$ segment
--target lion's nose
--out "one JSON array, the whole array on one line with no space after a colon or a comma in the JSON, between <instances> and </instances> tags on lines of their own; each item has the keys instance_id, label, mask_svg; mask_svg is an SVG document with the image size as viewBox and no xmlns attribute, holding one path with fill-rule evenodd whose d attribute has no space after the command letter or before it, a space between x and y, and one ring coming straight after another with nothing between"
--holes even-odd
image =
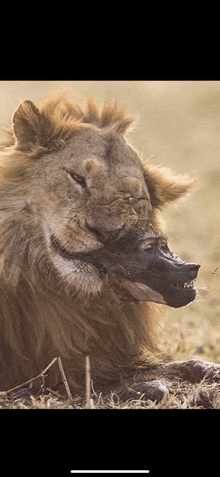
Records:
<instances>
[{"instance_id":1,"label":"lion's nose","mask_svg":"<svg viewBox=\"0 0 220 477\"><path fill-rule=\"evenodd\" d=\"M119 237L124 227L124 223L121 222L120 224L115 223L103 220L103 221L99 220L98 224L93 222L86 219L86 225L89 230L94 233L95 233L96 237L102 242L110 241Z\"/></svg>"}]
</instances>

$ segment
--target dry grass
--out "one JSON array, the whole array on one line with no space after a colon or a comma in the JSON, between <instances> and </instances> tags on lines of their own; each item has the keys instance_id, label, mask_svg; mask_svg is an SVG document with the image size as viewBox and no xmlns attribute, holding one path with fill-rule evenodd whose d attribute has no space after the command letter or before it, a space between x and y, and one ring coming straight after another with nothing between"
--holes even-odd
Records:
<instances>
[{"instance_id":1,"label":"dry grass","mask_svg":"<svg viewBox=\"0 0 220 477\"><path fill-rule=\"evenodd\" d=\"M187 173L199 179L199 185L193 194L176 208L168 208L165 212L169 242L174 251L187 261L200 262L201 266L197 283L201 289L197 301L184 308L176 310L161 306L164 311L161 321L159 336L162 349L174 360L196 358L212 361L220 363L220 296L219 292L220 278L220 232L220 214L219 199L220 177L219 153L220 149L219 121L220 99L220 82L115 82L72 82L68 85L71 96L81 99L87 94L95 97L101 102L110 99L120 100L127 104L129 113L136 115L138 122L137 127L130 134L129 140L146 156L154 155L151 160L155 164L171 167L176 173ZM109 396L91 391L89 396L74 399L64 398L50 391L45 395L30 398L28 403L22 400L13 403L12 394L0 398L0 408L47 408L82 409L86 407L102 409L128 409L193 408L220 407L219 383L209 384L205 382L192 385L186 382L173 382L168 385L170 394L167 402L157 403L141 399L122 402L116 389ZM20 100L27 99L35 101L43 99L53 89L67 86L66 82L4 82L0 84L2 96L0 100L1 104L0 121L2 125L11 118L13 112Z\"/></svg>"},{"instance_id":2,"label":"dry grass","mask_svg":"<svg viewBox=\"0 0 220 477\"><path fill-rule=\"evenodd\" d=\"M113 391L109 397L103 397L102 393L95 395L90 400L89 409L219 409L220 405L219 385L215 383L211 385L198 384L193 386L188 383L183 383L172 392L166 401L162 401L158 403L150 400L146 400L141 397L138 399L130 399L123 402L117 393ZM0 409L88 409L88 407L85 399L78 397L71 399L64 398L51 390L47 395L31 396L28 398L22 398L16 401L11 397L0 398Z\"/></svg>"},{"instance_id":3,"label":"dry grass","mask_svg":"<svg viewBox=\"0 0 220 477\"><path fill-rule=\"evenodd\" d=\"M0 409L220 409L220 383L215 382L210 384L205 378L200 382L194 384L176 379L170 380L165 379L164 381L170 393L159 402L156 402L145 398L144 393L136 398L130 398L126 400L122 398L125 383L108 394L98 393L94 390L90 370L90 363L89 356L86 356L85 365L85 394L80 396L72 397L62 364L61 358L55 358L51 362L39 375L15 388L0 393ZM44 388L44 381L47 370L58 363L61 376L67 393L67 398L50 389L45 389L37 395L31 395L31 387L29 388L30 394L26 385L30 385L36 380L42 380L42 388Z\"/></svg>"}]
</instances>

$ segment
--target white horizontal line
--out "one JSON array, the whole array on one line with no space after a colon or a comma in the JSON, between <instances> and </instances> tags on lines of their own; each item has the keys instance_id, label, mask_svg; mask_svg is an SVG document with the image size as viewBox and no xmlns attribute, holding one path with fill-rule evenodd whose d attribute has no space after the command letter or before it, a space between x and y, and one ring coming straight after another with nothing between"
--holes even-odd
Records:
<instances>
[{"instance_id":1,"label":"white horizontal line","mask_svg":"<svg viewBox=\"0 0 220 477\"><path fill-rule=\"evenodd\" d=\"M70 472L73 474L117 474L149 474L150 471L148 470L71 470Z\"/></svg>"}]
</instances>

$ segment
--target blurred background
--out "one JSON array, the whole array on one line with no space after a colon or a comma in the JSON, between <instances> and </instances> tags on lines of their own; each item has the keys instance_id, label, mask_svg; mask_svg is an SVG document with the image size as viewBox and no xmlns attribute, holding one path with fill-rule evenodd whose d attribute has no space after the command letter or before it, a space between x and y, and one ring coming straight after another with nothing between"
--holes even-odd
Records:
<instances>
[{"instance_id":1,"label":"blurred background","mask_svg":"<svg viewBox=\"0 0 220 477\"><path fill-rule=\"evenodd\" d=\"M90 95L95 97L100 104L107 100L119 100L127 105L128 112L135 116L136 126L127 136L129 141L146 157L151 158L152 163L170 167L175 173L186 173L198 179L197 187L191 195L177 206L168 207L164 213L167 224L166 231L168 235L170 247L186 261L199 262L201 266L197 283L199 290L197 300L186 307L177 310L159 305L163 313L160 318L159 335L161 348L174 359L200 358L220 362L220 267L215 271L220 262L220 81L6 81L0 83L0 131L10 123L13 112L21 101L28 99L37 103L42 100L50 93L59 90L66 90L70 97L83 103L85 96Z\"/></svg>"}]
</instances>

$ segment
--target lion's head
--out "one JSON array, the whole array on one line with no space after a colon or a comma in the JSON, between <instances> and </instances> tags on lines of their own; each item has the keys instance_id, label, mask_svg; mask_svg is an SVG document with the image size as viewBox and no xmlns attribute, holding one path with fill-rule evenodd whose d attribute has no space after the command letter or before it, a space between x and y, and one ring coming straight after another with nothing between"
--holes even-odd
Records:
<instances>
[{"instance_id":1,"label":"lion's head","mask_svg":"<svg viewBox=\"0 0 220 477\"><path fill-rule=\"evenodd\" d=\"M61 95L49 99L38 108L30 101L24 101L13 114L13 128L4 144L4 155L7 145L8 151L8 161L2 163L2 189L6 183L9 190L12 186L15 202L17 189L19 194L18 202L27 226L22 234L28 240L33 241L33 230L37 228L37 236L42 238L40 245L44 250L43 255L48 257L48 263L52 263L68 293L75 293L81 296L101 292L104 278L93 261L79 259L81 254L90 254L105 247L110 241L122 238L135 229L147 228L151 222L158 230L158 211L168 202L177 199L190 189L192 182L178 176L173 176L170 171L151 166L140 158L135 150L123 137L132 120L118 103L107 103L101 110L91 99L87 101L85 112L77 104L66 99Z\"/></svg>"}]
</instances>

